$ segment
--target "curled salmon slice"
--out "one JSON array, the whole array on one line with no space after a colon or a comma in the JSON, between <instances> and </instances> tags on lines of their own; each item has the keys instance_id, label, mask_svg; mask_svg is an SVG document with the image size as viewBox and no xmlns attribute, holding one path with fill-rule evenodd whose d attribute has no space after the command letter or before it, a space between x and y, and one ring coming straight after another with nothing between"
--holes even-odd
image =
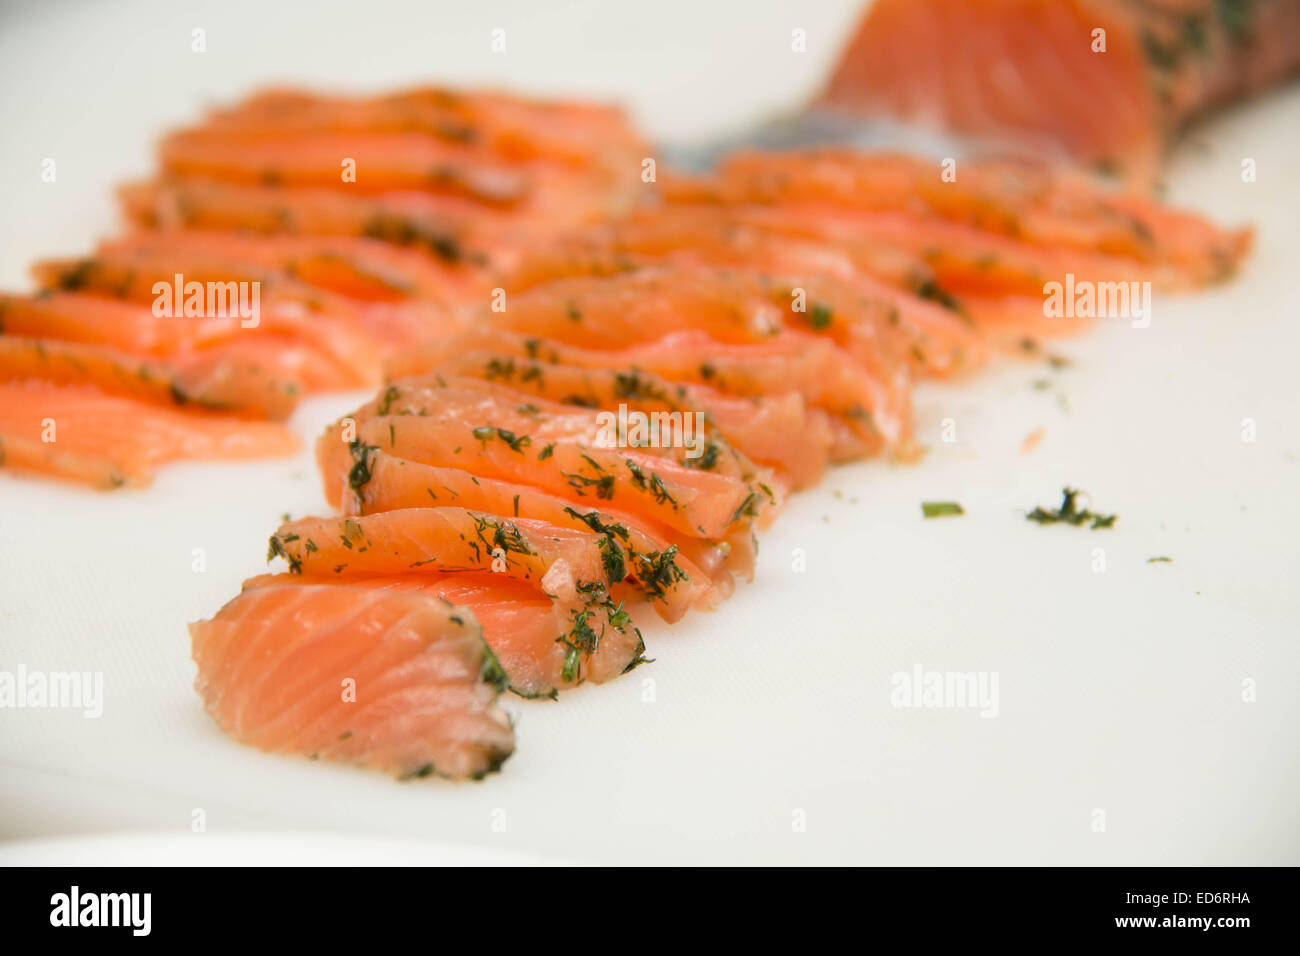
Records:
<instances>
[{"instance_id":1,"label":"curled salmon slice","mask_svg":"<svg viewBox=\"0 0 1300 956\"><path fill-rule=\"evenodd\" d=\"M846 349L817 324L817 312L792 312L792 300L774 301L771 290L757 290L753 278L707 270L656 270L621 274L611 278L558 280L509 298L504 311L475 313L458 325L449 325L447 335L475 326L496 328L594 350L629 349L687 333L723 346L759 346L761 351L813 353L822 367L812 388L820 395L828 390L844 395L835 412L846 418L846 426L859 434L864 444L908 446L911 431L910 372L905 357L895 355L886 342L870 334L845 334ZM697 367L710 367L707 354L701 354ZM670 379L679 378L659 368L650 368ZM789 391L789 384L767 390Z\"/></svg>"},{"instance_id":2,"label":"curled salmon slice","mask_svg":"<svg viewBox=\"0 0 1300 956\"><path fill-rule=\"evenodd\" d=\"M733 447L758 464L774 469L783 481L798 489L816 483L828 465L832 436L824 415L808 407L798 392L742 398L733 397L703 385L677 383L631 366L602 368L550 363L529 357L527 347L516 336L509 351L477 350L474 345L501 345L500 333L438 339L441 357L430 371L444 378L480 377L549 401L607 410L623 408L641 412L648 416L701 416ZM722 447L700 434L698 460L718 455ZM432 356L428 346L419 354Z\"/></svg>"},{"instance_id":3,"label":"curled salmon slice","mask_svg":"<svg viewBox=\"0 0 1300 956\"><path fill-rule=\"evenodd\" d=\"M517 436L527 436L528 443L563 440L594 448L628 448L645 455L670 459L690 469L733 478L752 485L759 481L771 482L771 474L731 445L707 417L687 418L680 412L665 419L636 419L584 403L555 401L539 396L522 395L512 386L486 378L468 376L462 377L435 372L390 383L375 399L359 408L352 417L361 420L377 415L455 415L466 421L476 421Z\"/></svg>"},{"instance_id":4,"label":"curled salmon slice","mask_svg":"<svg viewBox=\"0 0 1300 956\"><path fill-rule=\"evenodd\" d=\"M590 507L525 485L478 476L461 469L440 467L396 457L378 448L332 441L318 448L322 473L344 488L342 510L345 515L361 515L400 509L450 505L510 517L526 517L577 530L587 530L607 536L626 554L628 579L649 601L664 601L663 614L685 609L683 602L666 602L667 591L683 589L697 607L712 607L729 592L730 574L721 568L714 569L715 578L708 589L702 586L710 580L702 569L679 553L675 533L627 513ZM680 581L673 565L686 576Z\"/></svg>"},{"instance_id":5,"label":"curled salmon slice","mask_svg":"<svg viewBox=\"0 0 1300 956\"><path fill-rule=\"evenodd\" d=\"M296 574L341 577L423 571L495 573L526 581L556 601L562 621L569 619L571 608L592 606L625 583L641 592L665 619L678 620L705 593L706 581L690 578L671 546L649 551L634 550L631 535L624 526L564 518L560 524L529 517L504 517L455 505L398 509L339 519L308 519L283 525L271 539L269 554L283 556Z\"/></svg>"},{"instance_id":6,"label":"curled salmon slice","mask_svg":"<svg viewBox=\"0 0 1300 956\"><path fill-rule=\"evenodd\" d=\"M209 620L190 624L192 655L199 669L195 687L216 724L234 740L270 752L295 754L358 765L402 777L435 775L477 779L497 770L513 751L514 737L509 719L496 702L505 680L472 612L426 594L361 587L299 582L246 589Z\"/></svg>"},{"instance_id":7,"label":"curled salmon slice","mask_svg":"<svg viewBox=\"0 0 1300 956\"><path fill-rule=\"evenodd\" d=\"M677 383L702 385L725 395L756 399L798 393L811 409L823 411L832 434L830 457L835 463L878 453L886 448L885 433L902 436L897 446L905 445L910 435L910 405L905 394L900 396L907 417L877 427L873 411L890 400L835 343L823 338L782 333L759 342L735 344L715 341L707 333L688 331L670 334L656 340L614 349L597 349L511 332L475 330L449 331L446 336L391 357L387 367L390 380L435 367L447 357L446 343L460 343L463 347L509 349L515 355L543 363L571 365L587 369L634 368Z\"/></svg>"},{"instance_id":8,"label":"curled salmon slice","mask_svg":"<svg viewBox=\"0 0 1300 956\"><path fill-rule=\"evenodd\" d=\"M547 491L587 503L614 502L613 507L633 512L684 533L710 539L723 539L734 526L747 527L757 520L770 520L780 508L780 493L755 474L753 482L681 464L678 460L640 448L605 448L587 441L585 432L562 437L554 430L544 439L510 428L514 418L500 418L478 405L455 405L448 403L431 407L427 414L394 414L347 420L330 428L318 441L318 448L340 440L380 448L402 458L467 470L483 476L529 484ZM326 484L326 495L336 505L342 489Z\"/></svg>"}]
</instances>

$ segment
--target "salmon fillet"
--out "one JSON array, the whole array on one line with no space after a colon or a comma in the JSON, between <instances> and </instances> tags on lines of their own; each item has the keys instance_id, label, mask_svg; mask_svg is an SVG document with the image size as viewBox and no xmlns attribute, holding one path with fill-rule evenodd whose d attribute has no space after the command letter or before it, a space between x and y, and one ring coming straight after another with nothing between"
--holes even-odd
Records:
<instances>
[{"instance_id":1,"label":"salmon fillet","mask_svg":"<svg viewBox=\"0 0 1300 956\"><path fill-rule=\"evenodd\" d=\"M1289 0L875 0L848 43L817 105L852 114L891 114L974 135L1007 139L1040 152L1049 147L1123 176L1131 185L1146 188L1154 181L1168 143L1189 122L1217 106L1267 88L1300 70L1300 6Z\"/></svg>"}]
</instances>

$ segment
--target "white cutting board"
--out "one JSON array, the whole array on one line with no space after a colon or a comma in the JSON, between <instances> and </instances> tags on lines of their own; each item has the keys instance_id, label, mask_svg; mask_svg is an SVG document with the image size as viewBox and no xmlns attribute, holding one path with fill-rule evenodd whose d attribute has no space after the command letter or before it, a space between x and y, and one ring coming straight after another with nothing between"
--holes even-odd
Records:
<instances>
[{"instance_id":1,"label":"white cutting board","mask_svg":"<svg viewBox=\"0 0 1300 956\"><path fill-rule=\"evenodd\" d=\"M820 489L798 497L763 540L759 577L719 612L645 630L655 663L607 686L583 688L554 703L505 700L518 722L518 749L501 774L480 784L400 783L363 772L259 754L228 742L207 719L193 693L185 621L211 614L263 565L265 539L281 516L325 512L311 460L169 468L149 491L103 494L0 475L0 669L103 671L104 715L95 721L64 711L0 710L0 839L154 830L130 859L193 842L195 860L275 858L304 831L333 831L320 842L375 840L375 860L403 840L439 861L1026 863L1299 863L1300 573L1300 305L1295 258L1300 231L1300 91L1292 88L1197 130L1172 162L1169 196L1227 221L1256 223L1259 248L1235 283L1194 297L1157 296L1150 329L1112 321L1058 347L1074 366L1003 365L960 387L923 386L917 393L918 429L931 454L915 468L873 462L836 470ZM152 137L201 108L275 78L363 90L433 79L622 97L654 137L683 141L732 132L802 100L816 85L855 14L853 2L696 4L399 4L316 4L306 20L270 4L13 4L0 15L0 183L5 197L0 280L14 288L37 255L78 253L113 228L112 184L148 170ZM999 715L891 707L891 676L919 664L926 670L997 672ZM1022 511L1055 502L1065 483L1087 488L1098 508L1121 516L1110 532L1032 525ZM361 395L308 401L293 422L306 440ZM966 516L922 521L921 500L959 500ZM808 53L790 53L791 29L808 30ZM1258 183L1240 182L1241 158L1257 160ZM494 27L506 29L507 53L487 52ZM57 159L57 183L39 182L43 158ZM189 52L192 28L206 29L207 53ZM943 418L956 419L957 442L938 441ZM1022 455L1022 438L1043 426L1042 445ZM73 859L66 839L51 845L49 859ZM207 572L192 572L193 548L205 549ZM1245 418L1256 421L1257 441L1240 440ZM1242 701L1243 680L1256 681L1257 701ZM1105 549L1106 572L1093 572L1094 548ZM206 833L191 832L195 809L204 810ZM796 548L806 554L807 572L792 571ZM118 843L87 845L90 860ZM32 859L30 842L6 858Z\"/></svg>"}]
</instances>

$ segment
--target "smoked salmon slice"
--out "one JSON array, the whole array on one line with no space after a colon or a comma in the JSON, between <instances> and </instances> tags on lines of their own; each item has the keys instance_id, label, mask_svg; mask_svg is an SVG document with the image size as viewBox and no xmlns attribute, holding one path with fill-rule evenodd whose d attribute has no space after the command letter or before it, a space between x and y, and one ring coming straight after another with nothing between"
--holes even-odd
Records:
<instances>
[{"instance_id":1,"label":"smoked salmon slice","mask_svg":"<svg viewBox=\"0 0 1300 956\"><path fill-rule=\"evenodd\" d=\"M215 415L201 415L112 395L86 385L67 386L36 380L0 383L0 467L80 481L101 489L150 484L156 465L181 459L245 459L288 456L298 449L297 437L283 425Z\"/></svg>"},{"instance_id":2,"label":"smoked salmon slice","mask_svg":"<svg viewBox=\"0 0 1300 956\"><path fill-rule=\"evenodd\" d=\"M510 297L500 312L484 309L469 316L459 327L489 326L596 350L624 349L680 333L705 336L718 346L749 345L789 352L810 351L835 369L818 386L851 394L837 411L844 413L846 427L859 433L864 444L882 444L901 449L911 444L910 372L905 357L895 354L879 336L845 334L836 342L845 318L819 313L815 302L806 302L804 311L794 311L787 287L762 290L748 276L705 269L668 269L624 273L601 279L560 279ZM652 368L669 379L676 376ZM450 325L447 334L460 330Z\"/></svg>"},{"instance_id":3,"label":"smoked salmon slice","mask_svg":"<svg viewBox=\"0 0 1300 956\"><path fill-rule=\"evenodd\" d=\"M732 220L726 207L693 216L689 222L673 223L675 207L668 207L651 221L594 227L524 257L508 279L507 288L513 292L531 289L543 282L579 276L611 276L663 265L718 269L765 288L761 294L790 311L791 324L806 327L829 316L817 306L825 306L832 295L838 304L833 314L862 328L859 334L881 337L921 374L946 375L976 367L984 358L985 347L958 302L945 308L916 294L934 285L933 270L918 256L907 261L897 253L871 257L871 264L861 265L838 243L789 237ZM851 350L856 346L851 335L836 338ZM824 291L816 296L807 287L813 281ZM877 279L872 270L879 260L884 277ZM803 290L797 301L793 291Z\"/></svg>"},{"instance_id":4,"label":"smoked salmon slice","mask_svg":"<svg viewBox=\"0 0 1300 956\"><path fill-rule=\"evenodd\" d=\"M421 251L448 265L487 263L483 251L468 246L468 209L462 204L432 196L394 198L345 194L326 189L288 189L184 179L128 184L118 191L126 215L139 225L168 232L179 229L245 231L256 234L299 236L365 237Z\"/></svg>"},{"instance_id":5,"label":"smoked salmon slice","mask_svg":"<svg viewBox=\"0 0 1300 956\"><path fill-rule=\"evenodd\" d=\"M1109 192L1086 178L1030 161L963 162L952 182L943 180L939 163L905 155L825 148L777 153L741 152L726 158L714 177L665 181L665 195L672 201L827 205L855 213L892 212L959 223L1031 244L1079 252L1126 257L1151 266L1173 269L1189 287L1229 278L1251 246L1250 230L1222 230L1195 215L1164 207L1136 196Z\"/></svg>"},{"instance_id":6,"label":"smoked salmon slice","mask_svg":"<svg viewBox=\"0 0 1300 956\"><path fill-rule=\"evenodd\" d=\"M589 438L598 425L590 414L566 435L552 419L550 431L542 432L545 420L535 421L488 392L427 388L416 400L427 413L381 414L344 420L328 429L318 440L318 454L329 455L332 444L342 441L379 448L401 458L468 470L478 475L527 484L586 503L614 502L613 507L634 512L683 533L713 539L723 538L735 526L747 527L755 520L769 521L780 508L781 498L760 470L748 475L725 474L689 465L690 459L670 457L666 448L601 448ZM325 492L331 503L337 506L344 486L327 474ZM520 430L520 417L531 422L530 431ZM347 479L355 485L361 474Z\"/></svg>"},{"instance_id":7,"label":"smoked salmon slice","mask_svg":"<svg viewBox=\"0 0 1300 956\"><path fill-rule=\"evenodd\" d=\"M481 203L508 208L544 185L535 181L544 174L541 169L524 169L436 139L412 133L361 134L306 133L292 138L243 136L236 129L182 131L167 138L160 147L160 163L164 174L180 177L189 176L237 183L292 187L341 187L364 194L411 190L461 195ZM355 179L342 180L341 160L345 157L355 164Z\"/></svg>"},{"instance_id":8,"label":"smoked salmon slice","mask_svg":"<svg viewBox=\"0 0 1300 956\"><path fill-rule=\"evenodd\" d=\"M501 575L420 573L389 576L348 578L348 586L419 592L470 610L482 626L484 638L499 662L510 691L526 698L557 698L560 691L588 682L601 684L629 671L644 660L644 643L633 629L580 632L576 641L569 628L558 634L552 601L529 584ZM286 573L259 576L244 583L243 590L269 586L291 586L302 579Z\"/></svg>"},{"instance_id":9,"label":"smoked salmon slice","mask_svg":"<svg viewBox=\"0 0 1300 956\"><path fill-rule=\"evenodd\" d=\"M284 420L297 404L296 391L288 384L266 377L257 366L242 365L223 356L214 360L205 357L174 364L141 360L105 347L52 340L0 335L0 383L32 379L59 385L90 385L105 393L173 408L226 413L248 417Z\"/></svg>"},{"instance_id":10,"label":"smoked salmon slice","mask_svg":"<svg viewBox=\"0 0 1300 956\"><path fill-rule=\"evenodd\" d=\"M622 111L612 106L532 99L494 92L425 87L374 97L342 97L290 89L265 90L209 116L204 125L214 130L280 136L325 132L374 133L418 132L438 140L469 147L510 160L549 159L581 167L614 162L623 155L642 156L644 145Z\"/></svg>"},{"instance_id":11,"label":"smoked salmon slice","mask_svg":"<svg viewBox=\"0 0 1300 956\"><path fill-rule=\"evenodd\" d=\"M305 285L351 299L370 302L431 301L455 300L477 286L470 266L448 265L409 249L366 237L277 235L264 236L201 230L174 230L167 232L138 231L124 237L101 243L91 260L134 265L140 257L147 261L162 261L163 256L188 255L280 273Z\"/></svg>"},{"instance_id":12,"label":"smoked salmon slice","mask_svg":"<svg viewBox=\"0 0 1300 956\"><path fill-rule=\"evenodd\" d=\"M128 219L150 229L240 230L267 235L366 237L419 251L445 264L508 268L522 251L578 225L596 221L610 212L610 201L575 182L532 193L508 208L482 205L467 197L450 193L392 192L368 195L320 187L276 187L185 178L127 184L117 193Z\"/></svg>"},{"instance_id":13,"label":"smoked salmon slice","mask_svg":"<svg viewBox=\"0 0 1300 956\"><path fill-rule=\"evenodd\" d=\"M297 327L294 334L307 339L352 336L361 346L352 356L367 379L374 374L373 355L426 339L437 327L436 317L443 307L430 302L357 300L320 286L320 282L351 282L354 288L367 278L342 260L321 256L293 261L279 270L246 260L177 245L142 249L103 249L92 258L41 261L33 269L34 276L46 289L86 293L112 300L154 305L162 289L172 290L183 280L182 290L197 282L202 288L230 283L257 283L260 308L268 317L267 331L291 334L280 317L311 322ZM444 292L467 296L468 290L452 293L450 283Z\"/></svg>"},{"instance_id":14,"label":"smoked salmon slice","mask_svg":"<svg viewBox=\"0 0 1300 956\"><path fill-rule=\"evenodd\" d=\"M832 435L824 414L809 408L798 391L744 398L730 396L704 385L676 383L632 366L560 365L554 345L508 333L484 332L439 339L404 358L402 365L410 370L418 358L433 362L419 370L445 377L480 377L550 401L602 409L630 408L651 415L691 415L706 419L731 445L757 463L773 468L798 488L807 487L819 480L828 464ZM717 454L720 447L701 438L704 456Z\"/></svg>"},{"instance_id":15,"label":"smoked salmon slice","mask_svg":"<svg viewBox=\"0 0 1300 956\"><path fill-rule=\"evenodd\" d=\"M650 601L663 599L667 591L683 591L696 607L711 607L730 591L731 577L724 569L712 569L716 577L708 590L695 590L708 579L704 571L679 553L671 531L624 512L586 505L524 485L480 476L461 469L434 466L397 457L378 448L338 443L322 444L320 470L346 487L341 510L347 516L370 514L400 509L450 505L508 517L525 516L568 528L602 534L627 557L627 575Z\"/></svg>"},{"instance_id":16,"label":"smoked salmon slice","mask_svg":"<svg viewBox=\"0 0 1300 956\"><path fill-rule=\"evenodd\" d=\"M452 506L399 509L346 518L309 518L284 524L270 540L271 555L284 556L293 572L309 577L395 574L421 568L432 571L497 573L528 582L558 602L573 606L589 604L592 593L605 594L624 581L636 583L635 566L617 535L597 533L588 527L561 526L531 518L504 517ZM678 567L658 580L645 582L646 589L657 588L662 615L677 620L693 602L701 586L687 579Z\"/></svg>"},{"instance_id":17,"label":"smoked salmon slice","mask_svg":"<svg viewBox=\"0 0 1300 956\"><path fill-rule=\"evenodd\" d=\"M498 769L514 750L514 734L508 717L496 703L505 679L471 610L416 592L297 582L246 589L209 620L190 624L192 652L198 671L195 686L211 718L233 739L265 751L296 754L372 768L401 777L437 775L454 779L478 779Z\"/></svg>"},{"instance_id":18,"label":"smoked salmon slice","mask_svg":"<svg viewBox=\"0 0 1300 956\"><path fill-rule=\"evenodd\" d=\"M797 392L811 408L825 411L832 435L830 457L834 463L851 460L880 452L886 445L868 410L878 401L878 391L831 340L809 336L776 335L755 343L727 344L712 339L707 333L687 331L668 335L653 341L612 350L594 349L512 333L490 333L488 337L499 348L508 343L521 343L525 355L530 359L589 368L636 368L678 383L691 383L705 386L727 395L759 399ZM441 341L461 341L468 332L393 356L388 362L389 378L434 367L446 356Z\"/></svg>"},{"instance_id":19,"label":"smoked salmon slice","mask_svg":"<svg viewBox=\"0 0 1300 956\"><path fill-rule=\"evenodd\" d=\"M563 682L576 682L602 645L613 645L624 664L645 649L641 636L623 602L610 596L625 580L637 586L632 562L615 534L599 534L586 527L581 530L527 518L509 518L453 507L403 509L344 519L304 519L283 525L271 539L271 554L285 557L291 570L304 578L408 575L417 578L425 574L499 577L527 583L553 604L550 644L559 643L575 651ZM659 599L655 606L667 620L679 617L700 587L686 579L669 554L665 567L673 572L655 582Z\"/></svg>"},{"instance_id":20,"label":"smoked salmon slice","mask_svg":"<svg viewBox=\"0 0 1300 956\"><path fill-rule=\"evenodd\" d=\"M180 361L203 354L242 358L258 365L272 377L310 389L340 388L372 384L379 376L382 358L375 346L360 329L343 318L270 307L246 319L242 314L210 315L204 303L195 315L157 315L150 306L77 292L54 292L30 296L0 295L0 325L10 334L106 346L134 355Z\"/></svg>"},{"instance_id":21,"label":"smoked salmon slice","mask_svg":"<svg viewBox=\"0 0 1300 956\"><path fill-rule=\"evenodd\" d=\"M1300 70L1300 7L1291 0L952 0L875 0L851 38L818 103L828 109L859 115L889 114L983 137L997 137L1041 153L1052 148L1123 177L1142 189L1152 184L1169 141L1190 121L1218 105L1265 88Z\"/></svg>"}]
</instances>

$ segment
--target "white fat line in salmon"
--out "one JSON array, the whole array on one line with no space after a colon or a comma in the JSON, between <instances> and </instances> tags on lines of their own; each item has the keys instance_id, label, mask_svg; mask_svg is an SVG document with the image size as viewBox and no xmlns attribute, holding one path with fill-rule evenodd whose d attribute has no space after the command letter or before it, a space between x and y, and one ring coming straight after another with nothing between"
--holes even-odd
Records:
<instances>
[{"instance_id":1,"label":"white fat line in salmon","mask_svg":"<svg viewBox=\"0 0 1300 956\"><path fill-rule=\"evenodd\" d=\"M73 885L68 893L57 893L51 896L50 926L59 927L131 927L134 936L148 936L151 931L151 893L81 893L79 886Z\"/></svg>"},{"instance_id":2,"label":"white fat line in salmon","mask_svg":"<svg viewBox=\"0 0 1300 956\"><path fill-rule=\"evenodd\" d=\"M1133 328L1147 328L1151 320L1151 281L1106 281L1076 280L1073 273L1065 273L1064 282L1048 281L1043 286L1044 301L1042 314L1049 318L1131 318Z\"/></svg>"},{"instance_id":3,"label":"white fat line in salmon","mask_svg":"<svg viewBox=\"0 0 1300 956\"><path fill-rule=\"evenodd\" d=\"M994 718L999 714L999 672L925 671L919 662L913 665L912 670L895 672L891 678L891 705L896 708L921 709L977 709L981 718Z\"/></svg>"},{"instance_id":4,"label":"white fat line in salmon","mask_svg":"<svg viewBox=\"0 0 1300 956\"><path fill-rule=\"evenodd\" d=\"M695 412L661 411L648 413L640 410L630 410L625 403L620 403L616 411L604 410L597 414L598 431L595 440L596 447L609 448L663 448L676 447L685 448L687 459L698 459L705 453L704 420L702 413Z\"/></svg>"},{"instance_id":5,"label":"white fat line in salmon","mask_svg":"<svg viewBox=\"0 0 1300 956\"><path fill-rule=\"evenodd\" d=\"M86 719L99 719L103 712L103 672L48 672L36 670L29 671L24 664L19 664L16 671L0 670L0 709L82 709Z\"/></svg>"},{"instance_id":6,"label":"white fat line in salmon","mask_svg":"<svg viewBox=\"0 0 1300 956\"><path fill-rule=\"evenodd\" d=\"M151 290L155 297L152 307L153 314L157 317L222 318L239 316L241 328L256 328L260 322L260 281L244 281L210 282L186 281L182 273L175 273L171 283L160 281L154 283Z\"/></svg>"}]
</instances>

